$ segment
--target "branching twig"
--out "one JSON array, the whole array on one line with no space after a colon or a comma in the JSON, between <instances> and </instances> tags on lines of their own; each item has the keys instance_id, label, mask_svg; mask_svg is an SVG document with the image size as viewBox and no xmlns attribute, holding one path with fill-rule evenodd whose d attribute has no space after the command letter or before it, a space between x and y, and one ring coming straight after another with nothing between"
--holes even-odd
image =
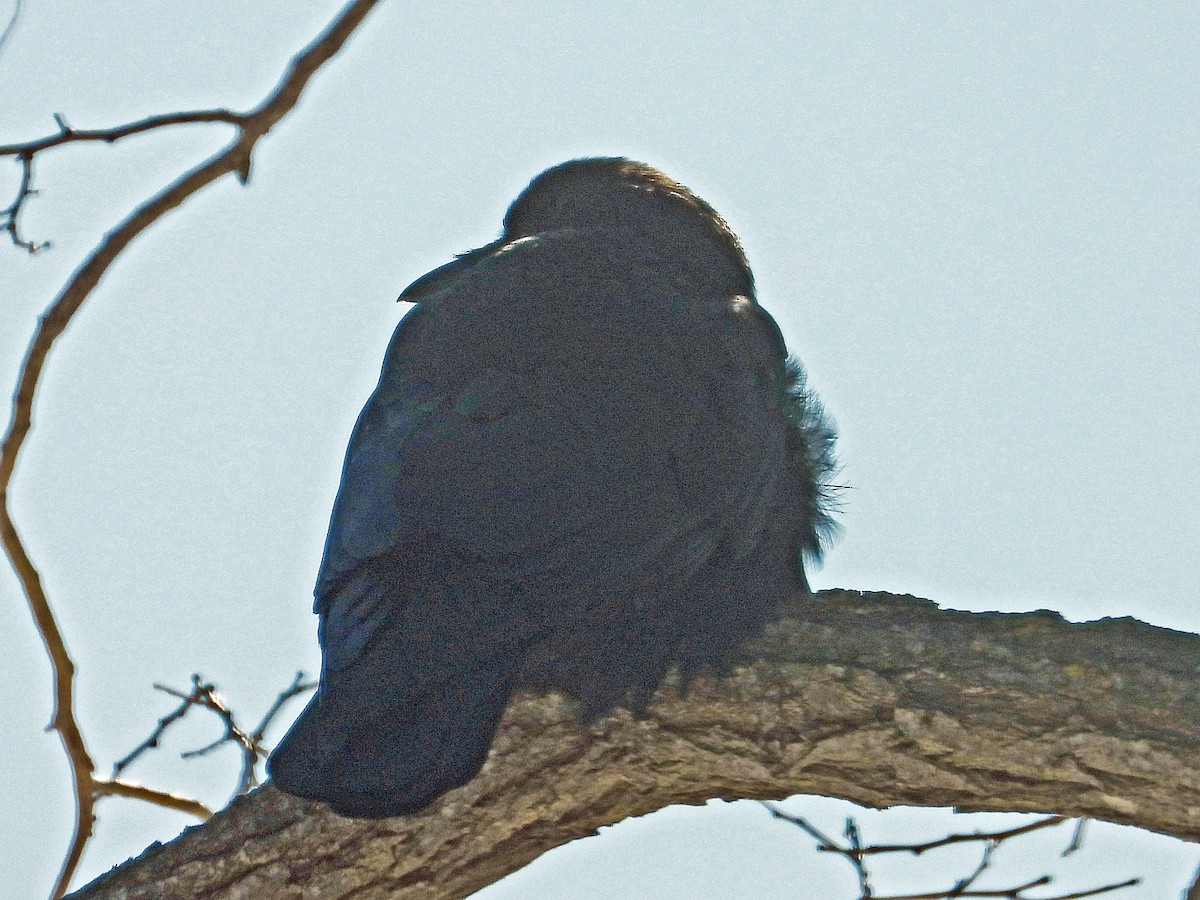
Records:
<instances>
[{"instance_id":1,"label":"branching twig","mask_svg":"<svg viewBox=\"0 0 1200 900\"><path fill-rule=\"evenodd\" d=\"M981 841L993 844L998 844L1008 839L1060 824L1068 820L1066 816L1050 816L1025 825L995 832L976 832L956 834L922 844L906 845L873 845L863 848L862 854L870 854L905 852L920 855L928 851L960 843Z\"/></svg>"},{"instance_id":2,"label":"branching twig","mask_svg":"<svg viewBox=\"0 0 1200 900\"><path fill-rule=\"evenodd\" d=\"M17 154L17 159L21 167L21 175L16 197L11 205L0 211L0 224L9 235L12 242L17 247L25 250L32 255L49 248L50 242L38 242L23 238L20 232L18 219L26 200L36 195L37 191L32 186L34 153L28 152Z\"/></svg>"},{"instance_id":3,"label":"branching twig","mask_svg":"<svg viewBox=\"0 0 1200 900\"><path fill-rule=\"evenodd\" d=\"M238 726L233 713L219 696L215 684L206 683L200 674L192 675L192 689L188 694L160 684L153 685L156 689L181 699L179 707L162 717L148 737L114 765L114 779L118 776L144 753L157 747L166 730L175 722L181 720L191 708L204 708L213 712L223 721L225 733L207 746L181 754L186 759L201 756L228 742L236 743L242 756L242 769L233 798L245 793L258 784L257 765L267 755L262 743L265 731L289 699L317 687L316 682L305 682L303 672L298 672L291 685L279 694L258 725L251 733Z\"/></svg>"},{"instance_id":4,"label":"branching twig","mask_svg":"<svg viewBox=\"0 0 1200 900\"><path fill-rule=\"evenodd\" d=\"M314 689L318 686L318 682L304 682L304 671L298 671L291 685L279 694L264 715L259 724L251 735L252 741L261 742L267 729L286 703L294 697Z\"/></svg>"},{"instance_id":5,"label":"branching twig","mask_svg":"<svg viewBox=\"0 0 1200 900\"><path fill-rule=\"evenodd\" d=\"M956 834L931 842L905 845L893 844L863 846L859 829L853 819L847 819L845 831L847 842L844 846L830 839L804 818L786 813L773 804L759 801L773 817L795 825L817 841L819 851L836 853L846 859L855 869L860 885L860 900L956 900L960 898L1004 898L1008 900L1036 900L1024 894L1028 890L1050 884L1052 879L1047 875L1014 887L992 890L979 890L971 888L989 866L995 849L1006 840L1067 821L1064 816L1051 816L1019 827L987 833L980 832ZM879 897L872 892L865 860L871 854L906 852L916 856L930 850L965 842L985 842L985 850L975 870L947 890L928 893ZM1068 900L1096 896L1139 884L1141 880L1135 878L1083 891L1035 899L1040 900ZM1077 849L1082 833L1078 826L1070 850Z\"/></svg>"},{"instance_id":6,"label":"branching twig","mask_svg":"<svg viewBox=\"0 0 1200 900\"><path fill-rule=\"evenodd\" d=\"M74 142L96 142L113 143L123 138L161 128L185 124L210 123L225 123L240 127L246 126L253 113L239 113L223 109L171 113L149 117L135 122L106 129L85 130L72 128L61 114L55 114L54 119L59 132L46 137L26 142L0 146L0 156L32 156L49 149Z\"/></svg>"},{"instance_id":7,"label":"branching twig","mask_svg":"<svg viewBox=\"0 0 1200 900\"><path fill-rule=\"evenodd\" d=\"M257 763L268 755L262 745L263 733L288 699L317 687L316 683L305 683L303 672L297 672L292 684L280 693L256 729L250 733L238 726L233 713L217 694L215 685L201 684L199 675L193 676L193 693L186 696L157 684L155 687L181 697L188 703L208 709L216 714L224 724L226 733L206 746L181 754L186 759L195 758L206 754L228 742L236 743L242 756L242 771L233 797L242 795L258 784Z\"/></svg>"},{"instance_id":8,"label":"branching twig","mask_svg":"<svg viewBox=\"0 0 1200 900\"><path fill-rule=\"evenodd\" d=\"M848 845L842 852L846 859L851 862L854 867L859 881L860 891L860 900L871 900L874 896L870 886L869 873L865 864L860 832L853 818L847 817L844 831Z\"/></svg>"},{"instance_id":9,"label":"branching twig","mask_svg":"<svg viewBox=\"0 0 1200 900\"><path fill-rule=\"evenodd\" d=\"M246 793L258 784L257 765L260 759L265 759L267 754L262 744L266 730L289 699L315 689L319 685L315 682L304 682L304 671L298 671L290 686L280 693L254 730L248 734L242 733L245 740L243 755L243 766L236 796Z\"/></svg>"},{"instance_id":10,"label":"branching twig","mask_svg":"<svg viewBox=\"0 0 1200 900\"><path fill-rule=\"evenodd\" d=\"M857 851L863 855L903 852L919 855L931 850L959 843L984 841L999 843L1010 838L1059 824L1069 820L1064 816L1050 816L1018 827L992 832L977 832L956 834L921 844L890 844L868 845ZM824 836L813 826L801 817L790 815L771 803L759 802L775 818L780 819L801 828L820 842L817 849L824 852L843 853L843 849L835 842Z\"/></svg>"},{"instance_id":11,"label":"branching twig","mask_svg":"<svg viewBox=\"0 0 1200 900\"><path fill-rule=\"evenodd\" d=\"M174 722L182 718L194 704L192 697L186 697L184 701L178 708L159 719L158 723L150 736L114 764L113 777L117 777L129 766L144 753L158 747L161 738L169 726ZM193 684L198 681L200 675L193 675ZM156 689L167 691L167 689L155 684ZM177 692L169 691L177 696Z\"/></svg>"},{"instance_id":12,"label":"branching twig","mask_svg":"<svg viewBox=\"0 0 1200 900\"><path fill-rule=\"evenodd\" d=\"M195 706L207 709L215 713L222 721L225 727L225 734L204 747L182 753L184 759L205 755L228 741L237 744L241 750L255 758L254 749L249 737L237 726L233 713L217 694L215 685L203 682L202 676L196 674L192 676L193 688L191 694L185 694L169 687L155 683L155 689L183 699L185 709Z\"/></svg>"},{"instance_id":13,"label":"branching twig","mask_svg":"<svg viewBox=\"0 0 1200 900\"><path fill-rule=\"evenodd\" d=\"M351 0L317 39L292 59L278 85L257 108L237 118L238 135L225 150L191 170L134 211L106 235L75 272L40 319L21 366L10 419L0 450L0 540L15 570L48 653L54 673L54 710L50 727L58 732L71 764L77 812L74 836L53 890L54 898L64 895L93 829L95 801L104 782L95 777L95 767L73 712L73 683L75 668L41 582L40 575L21 540L9 507L8 493L16 463L32 423L33 404L41 374L52 346L122 251L151 224L208 185L232 172L244 183L249 178L252 153L258 143L297 103L307 83L323 64L333 57L380 0Z\"/></svg>"},{"instance_id":14,"label":"branching twig","mask_svg":"<svg viewBox=\"0 0 1200 900\"><path fill-rule=\"evenodd\" d=\"M818 842L817 850L828 851L839 852L839 845L824 834L804 818L788 814L774 804L763 801L759 801L760 806L767 810L774 818L785 821L798 827L806 832Z\"/></svg>"},{"instance_id":15,"label":"branching twig","mask_svg":"<svg viewBox=\"0 0 1200 900\"><path fill-rule=\"evenodd\" d=\"M26 200L38 193L32 186L33 160L39 153L71 143L88 142L113 143L123 138L161 128L185 124L208 123L224 123L242 127L249 115L225 110L203 110L154 116L132 123L107 129L79 130L72 128L61 114L53 114L59 132L46 137L16 144L0 145L0 156L16 158L22 167L22 175L15 200L10 206L0 212L0 225L9 233L12 244L34 255L50 247L50 241L37 242L20 236L18 219Z\"/></svg>"}]
</instances>

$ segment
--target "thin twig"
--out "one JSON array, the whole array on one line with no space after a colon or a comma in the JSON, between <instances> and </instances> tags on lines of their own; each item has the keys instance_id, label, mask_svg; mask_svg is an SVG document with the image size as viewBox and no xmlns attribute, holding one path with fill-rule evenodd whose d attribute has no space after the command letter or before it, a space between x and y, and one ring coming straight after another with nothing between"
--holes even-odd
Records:
<instances>
[{"instance_id":1,"label":"thin twig","mask_svg":"<svg viewBox=\"0 0 1200 900\"><path fill-rule=\"evenodd\" d=\"M1046 877L1013 888L990 890L973 891L957 894L951 894L943 892L899 895L876 898L876 900L952 900L952 898L994 898L998 900L1078 900L1082 898L1091 897L1138 885L1140 880L1135 878L1122 882L1082 891L1037 898L1029 897L1023 893L1032 888L1044 886L1051 881Z\"/></svg>"},{"instance_id":2,"label":"thin twig","mask_svg":"<svg viewBox=\"0 0 1200 900\"><path fill-rule=\"evenodd\" d=\"M117 796L140 800L164 807L178 810L195 816L202 821L210 817L214 813L207 806L193 799L157 790L129 782L113 780L105 780L96 782L96 797Z\"/></svg>"},{"instance_id":3,"label":"thin twig","mask_svg":"<svg viewBox=\"0 0 1200 900\"><path fill-rule=\"evenodd\" d=\"M290 686L280 693L261 719L258 725L249 736L254 755L247 766L247 758L244 757L243 770L238 789L239 795L247 792L257 784L256 767L258 760L267 756L262 746L266 731L287 702L293 698L317 688L318 682L305 682L303 671L298 671Z\"/></svg>"},{"instance_id":4,"label":"thin twig","mask_svg":"<svg viewBox=\"0 0 1200 900\"><path fill-rule=\"evenodd\" d=\"M224 734L209 744L196 750L186 751L180 755L185 759L192 759L206 754L228 742L234 743L238 747L242 760L242 768L237 787L232 796L237 797L249 790L256 783L255 770L260 756L266 755L247 733L238 727L233 713L229 708L218 696L214 685L199 685L198 690L200 697L197 704L215 713L222 721L225 727Z\"/></svg>"},{"instance_id":5,"label":"thin twig","mask_svg":"<svg viewBox=\"0 0 1200 900\"><path fill-rule=\"evenodd\" d=\"M864 847L861 852L865 854L872 854L906 852L916 855L920 855L934 849L938 849L955 844L980 841L997 843L1041 829L1055 826L1069 820L1064 816L1051 816L1022 826L995 832L975 832L950 835L944 838L922 844L908 845L895 845L883 844Z\"/></svg>"},{"instance_id":6,"label":"thin twig","mask_svg":"<svg viewBox=\"0 0 1200 900\"><path fill-rule=\"evenodd\" d=\"M77 814L74 834L51 896L63 897L78 865L85 844L92 833L97 784L95 769L73 711L75 668L45 592L38 571L21 540L9 507L9 488L20 453L32 424L32 411L39 381L51 348L112 264L131 242L159 218L220 177L233 173L244 183L249 178L252 153L256 145L297 103L306 85L323 64L335 55L380 0L351 0L319 37L292 59L280 81L265 101L238 121L238 135L226 149L192 169L134 211L108 233L74 273L40 319L23 360L13 398L11 417L0 450L0 540L15 570L52 664L54 680L54 710L50 728L58 732L71 765Z\"/></svg>"},{"instance_id":7,"label":"thin twig","mask_svg":"<svg viewBox=\"0 0 1200 900\"><path fill-rule=\"evenodd\" d=\"M105 129L75 129L68 124L62 114L55 114L53 118L58 127L58 133L30 141L7 145L0 145L0 156L27 156L70 143L83 142L96 142L113 143L123 138L161 128L187 124L224 123L240 127L246 124L250 114L240 113L225 109L212 109L173 113L154 116L123 125Z\"/></svg>"},{"instance_id":8,"label":"thin twig","mask_svg":"<svg viewBox=\"0 0 1200 900\"><path fill-rule=\"evenodd\" d=\"M305 683L303 671L297 673L291 685L279 694L255 730L250 733L238 726L233 712L217 695L215 685L201 684L199 675L193 677L194 691L185 700L214 712L222 720L226 732L208 745L181 754L184 759L195 758L206 754L227 743L234 743L242 755L242 769L233 798L246 793L258 784L257 764L268 755L262 743L266 729L288 700L317 687L315 682ZM155 684L159 688L179 696L183 695Z\"/></svg>"},{"instance_id":9,"label":"thin twig","mask_svg":"<svg viewBox=\"0 0 1200 900\"><path fill-rule=\"evenodd\" d=\"M291 685L279 694L273 704L268 709L252 734L253 740L260 741L264 738L265 732L286 703L294 697L312 690L318 686L318 682L304 682L304 671L298 671Z\"/></svg>"},{"instance_id":10,"label":"thin twig","mask_svg":"<svg viewBox=\"0 0 1200 900\"><path fill-rule=\"evenodd\" d=\"M1071 840L1068 845L1062 852L1061 856L1066 857L1078 851L1082 845L1086 825L1089 820L1083 817L1076 819L1076 823Z\"/></svg>"},{"instance_id":11,"label":"thin twig","mask_svg":"<svg viewBox=\"0 0 1200 900\"><path fill-rule=\"evenodd\" d=\"M238 727L233 713L217 694L215 684L199 684L199 676L195 676L197 683L195 704L214 712L222 721L225 727L225 734L204 747L182 753L182 758L189 759L205 755L225 743L230 742L237 744L242 751L252 753L254 749L248 735ZM160 685L154 685L163 690Z\"/></svg>"},{"instance_id":12,"label":"thin twig","mask_svg":"<svg viewBox=\"0 0 1200 900\"><path fill-rule=\"evenodd\" d=\"M8 22L0 36L0 52L2 52L7 42L15 30L22 8L22 0L15 0L13 10Z\"/></svg>"},{"instance_id":13,"label":"thin twig","mask_svg":"<svg viewBox=\"0 0 1200 900\"><path fill-rule=\"evenodd\" d=\"M192 689L186 693L162 684L153 684L154 688L182 700L178 707L160 718L150 735L114 765L114 779L142 755L152 749L156 749L168 728L181 719L193 708L203 708L215 713L223 722L225 729L222 735L204 747L182 753L181 758L190 759L204 755L227 743L235 743L242 758L242 767L233 798L242 795L258 784L257 765L267 754L262 742L265 731L289 699L313 689L318 685L314 682L304 682L304 672L297 672L293 682L278 695L255 730L250 733L238 726L234 713L218 695L216 685L205 681L199 673L192 675Z\"/></svg>"},{"instance_id":14,"label":"thin twig","mask_svg":"<svg viewBox=\"0 0 1200 900\"><path fill-rule=\"evenodd\" d=\"M1134 887L1141 883L1140 879L1136 878L1132 878L1123 882L1111 884L1100 888L1060 895L1049 898L1038 898L1038 900L1078 900L1081 898L1089 897L1129 887Z\"/></svg>"},{"instance_id":15,"label":"thin twig","mask_svg":"<svg viewBox=\"0 0 1200 900\"><path fill-rule=\"evenodd\" d=\"M16 197L11 205L0 211L0 220L3 224L3 229L8 233L13 244L33 255L52 246L47 242L38 242L21 237L18 219L26 201L39 193L32 187L33 175L33 153L27 153L18 155L18 161L21 166L21 175Z\"/></svg>"},{"instance_id":16,"label":"thin twig","mask_svg":"<svg viewBox=\"0 0 1200 900\"><path fill-rule=\"evenodd\" d=\"M998 843L1008 839L1068 821L1068 817L1055 815L1014 828L991 832L975 832L950 835L944 838L920 844L881 844L864 846L858 851L863 855L904 852L919 855L931 850L959 843L981 841ZM821 843L817 850L838 853L844 852L837 842L821 834L816 828L801 817L794 816L765 801L758 801L773 817L786 821L804 830Z\"/></svg>"},{"instance_id":17,"label":"thin twig","mask_svg":"<svg viewBox=\"0 0 1200 900\"><path fill-rule=\"evenodd\" d=\"M967 891L982 875L989 867L993 853L998 845L996 841L989 841L985 845L980 861L972 872L955 884L947 893L947 898L957 898L965 896Z\"/></svg>"},{"instance_id":18,"label":"thin twig","mask_svg":"<svg viewBox=\"0 0 1200 900\"><path fill-rule=\"evenodd\" d=\"M62 114L55 113L53 117L59 131L51 136L20 143L0 146L0 157L7 156L16 158L22 166L22 175L16 197L11 205L0 212L0 223L9 234L14 245L33 255L52 246L48 241L38 242L20 237L18 220L26 201L39 193L32 187L33 161L37 154L66 144L84 142L98 142L113 143L123 138L162 128L186 124L223 123L243 127L249 115L228 110L201 110L153 116L128 124L106 129L78 130L71 127Z\"/></svg>"},{"instance_id":19,"label":"thin twig","mask_svg":"<svg viewBox=\"0 0 1200 900\"><path fill-rule=\"evenodd\" d=\"M819 851L837 853L854 866L860 885L860 900L956 900L960 898L1002 898L1006 900L1071 900L1099 895L1139 884L1137 878L1084 891L1041 898L1030 898L1023 892L1050 884L1052 879L1047 875L1014 887L992 890L976 890L971 887L989 866L995 849L1006 840L1067 821L1065 817L1053 816L1019 827L988 833L955 834L942 839L921 844L864 846L859 828L852 818L847 819L845 828L846 846L833 841L805 819L785 813L773 804L758 801L773 817L797 826L815 840ZM947 890L925 893L880 897L872 893L865 859L870 854L904 852L919 855L932 849L960 843L980 841L986 844L981 860L973 871Z\"/></svg>"},{"instance_id":20,"label":"thin twig","mask_svg":"<svg viewBox=\"0 0 1200 900\"><path fill-rule=\"evenodd\" d=\"M117 777L138 758L144 753L158 747L159 741L169 726L183 717L194 704L194 699L190 695L184 697L183 701L178 708L160 718L155 728L147 738L114 764L113 779ZM178 693L155 683L154 688L179 696ZM199 679L199 675L193 675L194 682Z\"/></svg>"},{"instance_id":21,"label":"thin twig","mask_svg":"<svg viewBox=\"0 0 1200 900\"><path fill-rule=\"evenodd\" d=\"M843 854L854 866L859 881L860 891L860 900L871 900L874 896L870 884L869 873L864 861L863 847L860 832L856 823L852 817L847 817L844 830L848 845Z\"/></svg>"},{"instance_id":22,"label":"thin twig","mask_svg":"<svg viewBox=\"0 0 1200 900\"><path fill-rule=\"evenodd\" d=\"M953 896L957 898L967 897L1002 898L1006 900L1032 900L1032 898L1022 898L1021 895L1024 891L1049 884L1051 880L1048 876L1044 876L1016 887L1003 889L968 891ZM951 895L944 891L926 893L899 895L877 898L877 900L950 900ZM1061 900L1061 898L1039 898L1039 900Z\"/></svg>"},{"instance_id":23,"label":"thin twig","mask_svg":"<svg viewBox=\"0 0 1200 900\"><path fill-rule=\"evenodd\" d=\"M773 804L759 800L759 804L769 812L774 818L782 820L794 825L805 831L819 843L816 849L823 851L840 852L840 847L835 841L825 835L805 819L785 812Z\"/></svg>"}]
</instances>

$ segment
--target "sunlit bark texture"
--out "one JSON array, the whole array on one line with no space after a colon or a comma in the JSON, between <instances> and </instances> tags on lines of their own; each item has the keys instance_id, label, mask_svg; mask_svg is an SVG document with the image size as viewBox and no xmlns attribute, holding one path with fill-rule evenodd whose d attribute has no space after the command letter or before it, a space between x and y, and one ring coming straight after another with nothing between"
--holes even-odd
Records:
<instances>
[{"instance_id":1,"label":"sunlit bark texture","mask_svg":"<svg viewBox=\"0 0 1200 900\"><path fill-rule=\"evenodd\" d=\"M1071 625L1053 613L977 614L943 610L919 598L833 590L791 605L760 641L746 647L744 663L726 678L699 681L685 697L668 684L641 721L620 712L584 732L575 725L562 698L525 696L511 704L483 775L418 816L373 822L348 820L265 787L165 846L156 846L76 894L88 898L330 898L459 898L518 869L545 851L611 823L674 803L698 803L713 797L777 798L802 792L840 797L870 806L955 806L963 810L1045 811L1133 824L1189 840L1200 840L1200 637L1121 619Z\"/></svg>"}]
</instances>

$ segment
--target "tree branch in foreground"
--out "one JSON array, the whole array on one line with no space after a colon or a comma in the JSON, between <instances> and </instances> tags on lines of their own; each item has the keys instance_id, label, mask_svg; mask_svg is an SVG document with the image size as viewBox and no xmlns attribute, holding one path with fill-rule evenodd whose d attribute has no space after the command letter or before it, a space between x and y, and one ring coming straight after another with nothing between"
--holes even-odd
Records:
<instances>
[{"instance_id":1,"label":"tree branch in foreground","mask_svg":"<svg viewBox=\"0 0 1200 900\"><path fill-rule=\"evenodd\" d=\"M249 176L252 153L258 142L295 106L308 81L342 46L379 0L354 0L346 5L321 35L291 60L286 72L274 90L255 110L233 117L239 133L225 150L188 172L137 209L110 231L79 267L40 319L21 367L9 424L0 449L0 541L14 568L50 658L54 680L54 710L50 728L58 732L71 765L77 812L75 830L52 896L64 894L93 829L95 800L100 796L117 794L180 808L179 803L192 803L194 813L205 809L197 803L149 789L95 777L95 766L73 713L74 664L43 587L39 573L21 539L10 511L8 491L21 449L32 425L33 405L40 377L52 346L121 252L151 224L211 183L228 174L236 174L244 184ZM16 202L1 214L9 217L5 227L15 242L32 250L35 245L20 237L16 224L22 203L30 195L33 154L68 139L83 139L59 119L60 134L40 148L30 145L5 148L22 163L22 181ZM162 117L125 127L126 134L162 125Z\"/></svg>"},{"instance_id":2,"label":"tree branch in foreground","mask_svg":"<svg viewBox=\"0 0 1200 900\"><path fill-rule=\"evenodd\" d=\"M668 684L640 721L620 712L584 731L576 727L568 703L556 696L520 696L508 710L482 775L415 817L355 822L265 786L166 845L157 845L75 894L77 898L236 897L311 898L460 898L527 864L542 853L613 822L676 803L695 804L715 797L772 799L803 793L841 797L868 806L953 806L965 811L1036 811L1132 824L1192 841L1200 838L1200 673L1200 637L1117 618L1075 625L1050 612L1014 614L951 612L914 597L832 591L790 605L730 676L699 682L683 697Z\"/></svg>"}]
</instances>

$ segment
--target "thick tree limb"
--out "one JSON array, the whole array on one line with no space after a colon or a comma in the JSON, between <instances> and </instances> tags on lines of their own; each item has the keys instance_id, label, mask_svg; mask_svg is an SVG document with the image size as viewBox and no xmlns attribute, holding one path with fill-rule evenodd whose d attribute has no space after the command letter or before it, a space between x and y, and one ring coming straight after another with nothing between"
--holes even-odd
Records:
<instances>
[{"instance_id":1,"label":"thick tree limb","mask_svg":"<svg viewBox=\"0 0 1200 900\"><path fill-rule=\"evenodd\" d=\"M1040 811L1132 824L1190 840L1200 839L1200 637L1119 619L1072 625L1053 613L977 614L943 610L920 598L835 591L793 605L747 653L745 664L728 677L696 685L687 697L665 689L641 721L620 713L583 732L574 725L567 702L555 697L521 697L507 712L489 762L480 777L416 817L370 822L342 819L320 806L289 798L267 785L166 846L155 847L74 895L79 898L238 897L309 898L462 897L521 867L545 851L610 823L676 803L699 803L713 797L776 798L803 792L835 796L877 807L906 804L977 810Z\"/></svg>"}]
</instances>

